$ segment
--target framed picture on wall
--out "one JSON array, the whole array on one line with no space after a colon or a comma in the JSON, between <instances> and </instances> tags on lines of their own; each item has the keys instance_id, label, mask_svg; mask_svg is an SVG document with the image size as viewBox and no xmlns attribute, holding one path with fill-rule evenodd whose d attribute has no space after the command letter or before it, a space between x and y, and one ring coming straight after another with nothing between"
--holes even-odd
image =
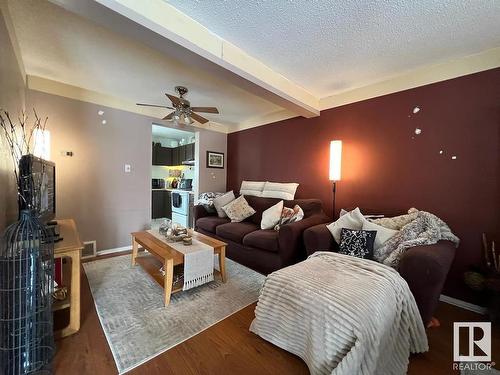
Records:
<instances>
[{"instance_id":1,"label":"framed picture on wall","mask_svg":"<svg viewBox=\"0 0 500 375\"><path fill-rule=\"evenodd\" d=\"M207 168L218 168L223 169L224 167L224 153L209 151L207 151Z\"/></svg>"}]
</instances>

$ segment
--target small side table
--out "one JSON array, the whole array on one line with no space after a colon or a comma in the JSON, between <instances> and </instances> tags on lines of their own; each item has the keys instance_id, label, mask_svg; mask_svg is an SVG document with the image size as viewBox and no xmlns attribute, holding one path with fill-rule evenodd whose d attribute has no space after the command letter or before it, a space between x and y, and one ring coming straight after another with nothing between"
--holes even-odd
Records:
<instances>
[{"instance_id":1,"label":"small side table","mask_svg":"<svg viewBox=\"0 0 500 375\"><path fill-rule=\"evenodd\" d=\"M70 285L66 285L68 289L68 295L64 301L53 301L53 311L70 308L70 317L68 326L54 333L56 337L65 337L75 333L80 329L80 286L81 252L84 246L80 239L75 223L73 219L56 220L59 226L60 236L64 239L54 244L54 258L69 258L71 262L71 266ZM63 274L63 278L68 276Z\"/></svg>"}]
</instances>

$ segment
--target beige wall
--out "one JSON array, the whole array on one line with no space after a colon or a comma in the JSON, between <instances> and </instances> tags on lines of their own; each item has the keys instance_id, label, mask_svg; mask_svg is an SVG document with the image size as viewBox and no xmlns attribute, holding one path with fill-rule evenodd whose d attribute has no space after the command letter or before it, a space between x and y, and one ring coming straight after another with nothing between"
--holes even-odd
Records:
<instances>
[{"instance_id":1,"label":"beige wall","mask_svg":"<svg viewBox=\"0 0 500 375\"><path fill-rule=\"evenodd\" d=\"M57 196L56 209L58 218L75 218L83 241L97 240L97 250L105 250L130 245L130 232L144 229L150 226L151 204L151 166L152 118L124 111L32 90L27 90L27 106L36 108L40 116L48 116L47 128L50 132L51 140L51 160L56 163L56 172ZM217 151L227 153L227 138L226 134L203 130L196 133L197 141L196 152L200 161L196 166L199 179L200 191L226 191L226 170L206 168L206 150ZM125 173L124 168L125 164L131 164L131 173ZM61 155L65 151L72 151L74 156L70 157ZM105 111L103 116L98 115L99 110ZM104 125L100 122L104 119L108 122Z\"/></svg>"},{"instance_id":2,"label":"beige wall","mask_svg":"<svg viewBox=\"0 0 500 375\"><path fill-rule=\"evenodd\" d=\"M197 173L199 177L198 191L196 193L212 191L225 192L226 190L227 164L227 160L225 160L224 169L210 168L206 168L206 152L209 151L223 152L226 159L227 155L227 134L202 130L196 133L196 141L195 152L196 160L199 161L196 165L198 169Z\"/></svg>"},{"instance_id":3,"label":"beige wall","mask_svg":"<svg viewBox=\"0 0 500 375\"><path fill-rule=\"evenodd\" d=\"M51 134L51 158L56 164L57 203L56 201L57 218L75 218L82 241L96 240L98 250L110 249L130 245L130 232L144 229L149 226L151 199L151 118L127 112L36 91L29 90L27 96L28 105L36 108L40 116L49 116L47 127ZM61 155L61 151L72 151L75 155L71 157ZM124 168L125 164L131 164L131 173L125 173ZM97 112L102 109L105 114L101 117ZM102 119L107 121L106 126L101 123Z\"/></svg>"},{"instance_id":4,"label":"beige wall","mask_svg":"<svg viewBox=\"0 0 500 375\"><path fill-rule=\"evenodd\" d=\"M14 52L13 44L10 39L5 20L5 15L0 7L0 108L9 112L13 117L17 117L20 112L25 109L25 87L23 77ZM13 176L13 163L6 146L3 134L1 134L0 139L0 232L17 218L17 204L15 180Z\"/></svg>"}]
</instances>

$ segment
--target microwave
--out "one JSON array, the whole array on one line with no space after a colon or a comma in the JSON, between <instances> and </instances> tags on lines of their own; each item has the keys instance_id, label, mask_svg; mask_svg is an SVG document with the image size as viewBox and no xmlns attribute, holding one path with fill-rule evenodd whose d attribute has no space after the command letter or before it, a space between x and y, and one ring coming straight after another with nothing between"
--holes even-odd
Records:
<instances>
[{"instance_id":1,"label":"microwave","mask_svg":"<svg viewBox=\"0 0 500 375\"><path fill-rule=\"evenodd\" d=\"M164 189L165 187L165 180L163 179L159 179L153 178L152 181L152 189Z\"/></svg>"}]
</instances>

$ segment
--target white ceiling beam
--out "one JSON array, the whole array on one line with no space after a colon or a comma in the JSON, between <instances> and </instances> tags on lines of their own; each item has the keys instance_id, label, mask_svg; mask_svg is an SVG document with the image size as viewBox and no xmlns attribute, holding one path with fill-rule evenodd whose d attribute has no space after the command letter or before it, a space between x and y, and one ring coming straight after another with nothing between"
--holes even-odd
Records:
<instances>
[{"instance_id":1,"label":"white ceiling beam","mask_svg":"<svg viewBox=\"0 0 500 375\"><path fill-rule=\"evenodd\" d=\"M52 2L117 32L132 37L185 63L209 72L220 78L231 82L237 86L278 105L298 115L305 117L314 117L320 114L320 100L302 87L276 72L238 47L224 40L202 25L163 0L49 0Z\"/></svg>"}]
</instances>

